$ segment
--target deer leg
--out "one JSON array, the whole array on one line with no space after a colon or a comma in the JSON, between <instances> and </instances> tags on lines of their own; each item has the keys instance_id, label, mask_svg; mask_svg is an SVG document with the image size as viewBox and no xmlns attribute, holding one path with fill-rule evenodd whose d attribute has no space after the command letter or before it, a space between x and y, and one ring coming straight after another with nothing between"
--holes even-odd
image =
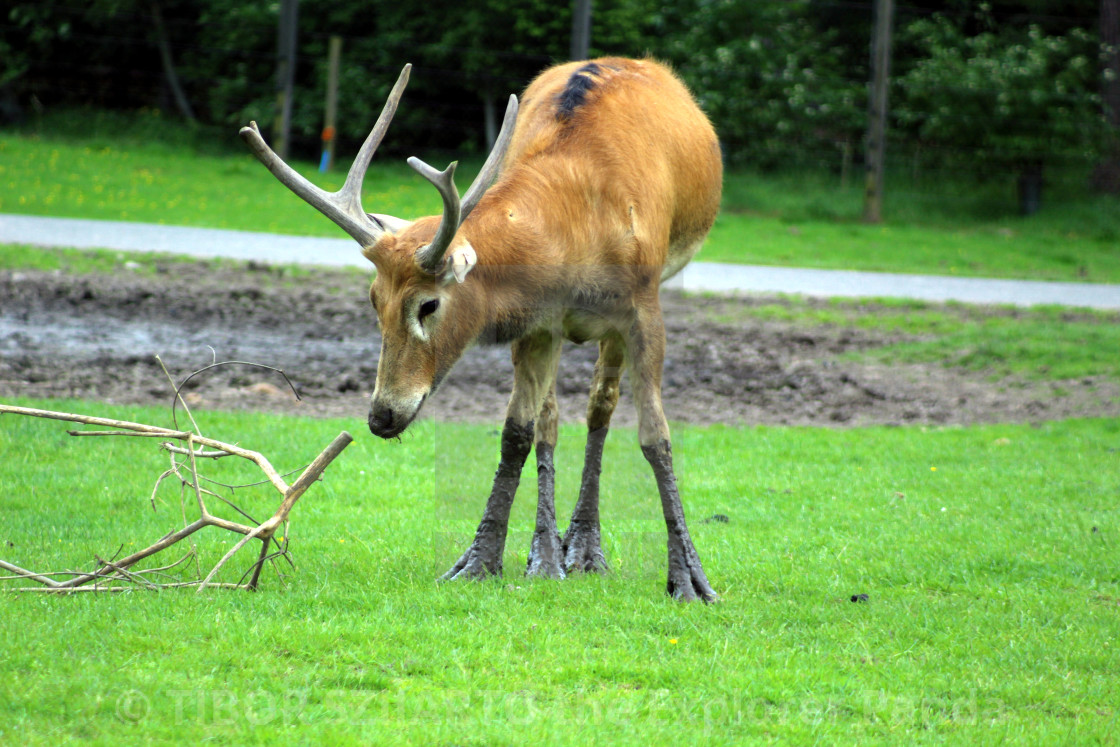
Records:
<instances>
[{"instance_id":1,"label":"deer leg","mask_svg":"<svg viewBox=\"0 0 1120 747\"><path fill-rule=\"evenodd\" d=\"M587 418L588 433L579 496L569 525L562 542L566 572L581 571L605 572L608 568L601 546L599 514L599 484L602 454L611 418L618 400L620 375L624 362L624 344L618 336L610 336L599 342L600 352L595 368L588 405Z\"/></svg>"},{"instance_id":2,"label":"deer leg","mask_svg":"<svg viewBox=\"0 0 1120 747\"><path fill-rule=\"evenodd\" d=\"M441 580L501 576L502 562L510 512L525 461L533 445L534 435L534 420L554 375L561 338L546 332L527 337L514 342L512 350L515 372L514 385L501 438L501 458L483 516L472 543Z\"/></svg>"},{"instance_id":3,"label":"deer leg","mask_svg":"<svg viewBox=\"0 0 1120 747\"><path fill-rule=\"evenodd\" d=\"M639 418L639 438L643 454L651 466L657 483L668 535L668 563L667 592L677 600L714 602L719 598L708 582L688 530L673 468L670 436L661 401L661 378L664 358L665 332L655 288L644 303L638 302L636 319L627 336L627 344L630 357L632 387Z\"/></svg>"},{"instance_id":4,"label":"deer leg","mask_svg":"<svg viewBox=\"0 0 1120 747\"><path fill-rule=\"evenodd\" d=\"M555 490L555 471L553 461L558 432L558 409L555 392L555 366L552 383L541 407L536 424L536 440L534 448L537 462L538 498L535 530L532 538L526 571L526 575L561 579L565 577L560 537L557 531L554 500Z\"/></svg>"}]
</instances>

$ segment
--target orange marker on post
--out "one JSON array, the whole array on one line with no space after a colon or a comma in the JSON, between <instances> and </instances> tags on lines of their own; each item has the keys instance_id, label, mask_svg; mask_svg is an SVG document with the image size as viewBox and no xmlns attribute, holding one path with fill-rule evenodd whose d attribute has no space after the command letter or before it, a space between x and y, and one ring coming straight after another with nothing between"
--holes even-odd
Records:
<instances>
[{"instance_id":1,"label":"orange marker on post","mask_svg":"<svg viewBox=\"0 0 1120 747\"><path fill-rule=\"evenodd\" d=\"M332 126L327 126L322 130L321 139L323 143L323 147L319 170L323 174L330 168L332 159L332 150L331 146L335 137L335 128Z\"/></svg>"}]
</instances>

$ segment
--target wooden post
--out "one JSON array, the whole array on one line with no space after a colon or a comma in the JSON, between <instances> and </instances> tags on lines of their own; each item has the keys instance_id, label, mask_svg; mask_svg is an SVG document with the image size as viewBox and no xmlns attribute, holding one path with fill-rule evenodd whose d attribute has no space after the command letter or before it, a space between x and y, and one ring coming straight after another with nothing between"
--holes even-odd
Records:
<instances>
[{"instance_id":1,"label":"wooden post","mask_svg":"<svg viewBox=\"0 0 1120 747\"><path fill-rule=\"evenodd\" d=\"M333 165L336 142L336 130L338 79L342 40L341 36L333 35L329 38L328 57L328 76L325 107L324 126L322 133L323 151L319 170L326 173Z\"/></svg>"},{"instance_id":2,"label":"wooden post","mask_svg":"<svg viewBox=\"0 0 1120 747\"><path fill-rule=\"evenodd\" d=\"M872 74L868 127L866 141L866 185L863 217L865 222L878 223L882 221L882 202L886 139L886 124L893 7L893 0L875 0L875 25L871 52Z\"/></svg>"},{"instance_id":3,"label":"wooden post","mask_svg":"<svg viewBox=\"0 0 1120 747\"><path fill-rule=\"evenodd\" d=\"M273 126L273 149L283 160L287 160L289 153L289 142L295 66L296 62L298 0L281 0L280 4L277 51L277 70L276 87L277 95L276 116Z\"/></svg>"},{"instance_id":4,"label":"wooden post","mask_svg":"<svg viewBox=\"0 0 1120 747\"><path fill-rule=\"evenodd\" d=\"M571 60L583 60L588 58L589 54L591 26L591 0L573 0L573 15L571 49Z\"/></svg>"},{"instance_id":5,"label":"wooden post","mask_svg":"<svg viewBox=\"0 0 1120 747\"><path fill-rule=\"evenodd\" d=\"M493 94L488 88L483 95L484 111L484 123L485 135L488 149L492 149L497 138L498 131L495 99Z\"/></svg>"}]
</instances>

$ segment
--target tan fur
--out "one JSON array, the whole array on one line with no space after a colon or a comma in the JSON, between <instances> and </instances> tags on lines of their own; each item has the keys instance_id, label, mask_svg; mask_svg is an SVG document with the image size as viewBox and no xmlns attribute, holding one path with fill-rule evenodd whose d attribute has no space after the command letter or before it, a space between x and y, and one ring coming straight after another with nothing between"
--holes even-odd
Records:
<instances>
[{"instance_id":1,"label":"tan fur","mask_svg":"<svg viewBox=\"0 0 1120 747\"><path fill-rule=\"evenodd\" d=\"M681 269L698 250L718 211L722 174L720 153L715 131L671 70L653 61L607 58L593 61L599 70L584 100L565 122L557 118L557 100L574 73L588 63L574 62L547 69L525 90L516 129L500 177L458 231L450 251L467 241L476 251L478 264L460 286L420 271L412 256L434 236L439 218L423 218L396 235L387 235L367 251L380 270L370 292L381 321L383 344L375 397L391 408L416 406L467 347L508 326L524 334L550 328L574 340L598 339L632 324L637 307L657 315L657 284ZM409 309L418 297L440 299L440 312L424 345L410 332Z\"/></svg>"},{"instance_id":2,"label":"tan fur","mask_svg":"<svg viewBox=\"0 0 1120 747\"><path fill-rule=\"evenodd\" d=\"M412 158L409 163L436 187L444 203L444 215L409 221L366 213L359 202L362 175L402 95L411 67L406 66L341 190L329 194L308 183L268 149L254 124L240 132L257 156L286 185L350 233L379 271L369 293L381 325L382 345L369 417L370 431L387 439L407 429L427 398L470 344L503 343L511 345L515 377L502 434L500 464L475 539L444 578L478 578L501 573L511 505L530 449L537 455L538 510L525 573L556 578L575 571L605 570L599 526L599 478L603 450L623 371L627 367L639 418L639 442L655 476L668 533L668 592L677 599L716 601L686 526L673 468L669 431L660 398L665 336L659 301L659 284L683 268L699 248L715 219L720 199L722 171L719 145L711 125L673 72L652 60L604 59L564 64L545 71L526 90L511 141L507 139L517 106L512 100L499 142L508 143L500 177L481 197L474 187L460 203L450 176ZM557 438L556 374L562 339L600 342L587 413L588 432L579 495L567 530L561 539L555 520L553 456ZM488 180L504 146L498 146L482 172Z\"/></svg>"}]
</instances>

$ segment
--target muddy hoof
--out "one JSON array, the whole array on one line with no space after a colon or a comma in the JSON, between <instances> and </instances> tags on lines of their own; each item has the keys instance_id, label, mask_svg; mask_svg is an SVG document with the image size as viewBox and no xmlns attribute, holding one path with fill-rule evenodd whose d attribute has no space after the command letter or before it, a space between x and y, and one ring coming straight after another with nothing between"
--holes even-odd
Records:
<instances>
[{"instance_id":1,"label":"muddy hoof","mask_svg":"<svg viewBox=\"0 0 1120 747\"><path fill-rule=\"evenodd\" d=\"M540 532L533 535L525 576L558 579L564 579L566 574L561 562L563 556L560 537L556 532Z\"/></svg>"},{"instance_id":2,"label":"muddy hoof","mask_svg":"<svg viewBox=\"0 0 1120 747\"><path fill-rule=\"evenodd\" d=\"M708 603L714 603L719 601L718 595L708 584L701 571L699 579L694 576L690 578L676 581L669 579L666 592L676 600L684 602L701 601Z\"/></svg>"},{"instance_id":3,"label":"muddy hoof","mask_svg":"<svg viewBox=\"0 0 1120 747\"><path fill-rule=\"evenodd\" d=\"M601 548L600 532L598 526L588 526L573 522L569 527L562 542L563 562L565 570L569 573L582 572L604 573L609 569Z\"/></svg>"},{"instance_id":4,"label":"muddy hoof","mask_svg":"<svg viewBox=\"0 0 1120 747\"><path fill-rule=\"evenodd\" d=\"M564 566L568 573L583 572L605 574L609 569L608 565L602 552L598 547L590 548L576 548L572 547L565 554Z\"/></svg>"},{"instance_id":5,"label":"muddy hoof","mask_svg":"<svg viewBox=\"0 0 1120 747\"><path fill-rule=\"evenodd\" d=\"M670 552L668 573L666 590L668 594L678 601L701 601L709 603L716 602L720 599L709 583L698 558L694 550L690 548L681 552Z\"/></svg>"},{"instance_id":6,"label":"muddy hoof","mask_svg":"<svg viewBox=\"0 0 1120 747\"><path fill-rule=\"evenodd\" d=\"M472 544L449 571L440 577L440 581L462 580L466 579L481 580L502 575L502 568L501 559L487 558Z\"/></svg>"}]
</instances>

